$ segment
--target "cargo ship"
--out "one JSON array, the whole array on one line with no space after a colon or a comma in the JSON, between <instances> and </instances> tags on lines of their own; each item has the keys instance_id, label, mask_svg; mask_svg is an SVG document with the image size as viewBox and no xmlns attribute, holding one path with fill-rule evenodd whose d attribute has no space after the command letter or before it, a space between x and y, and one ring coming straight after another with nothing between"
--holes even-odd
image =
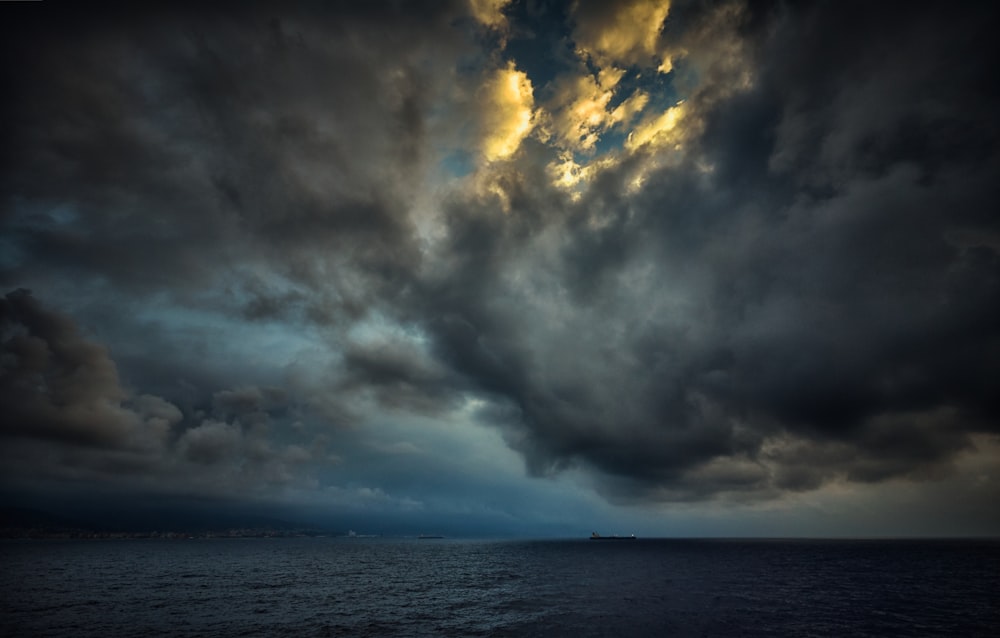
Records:
<instances>
[{"instance_id":1,"label":"cargo ship","mask_svg":"<svg viewBox=\"0 0 1000 638\"><path fill-rule=\"evenodd\" d=\"M590 537L590 540L637 540L634 534L627 536L611 535L613 536L603 536L597 533L598 532L593 532Z\"/></svg>"}]
</instances>

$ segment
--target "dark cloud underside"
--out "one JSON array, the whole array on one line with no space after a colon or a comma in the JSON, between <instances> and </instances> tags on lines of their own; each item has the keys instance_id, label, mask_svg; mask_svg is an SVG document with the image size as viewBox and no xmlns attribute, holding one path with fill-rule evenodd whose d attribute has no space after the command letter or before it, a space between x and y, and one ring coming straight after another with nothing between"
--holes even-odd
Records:
<instances>
[{"instance_id":1,"label":"dark cloud underside","mask_svg":"<svg viewBox=\"0 0 1000 638\"><path fill-rule=\"evenodd\" d=\"M4 106L0 281L11 291L2 305L4 438L159 454L157 476L174 477L169 467L258 467L276 484L320 484L329 435L341 445L336 464L364 454L358 429L383 410L407 418L468 418L497 428L535 476L580 469L613 501L699 501L720 497L771 499L836 482L934 481L962 472L962 461L1000 433L1000 224L996 215L1000 94L995 76L994 8L913 3L902 10L862 3L674 2L662 29L641 37L609 26L631 3L583 3L543 9L519 1L488 29L463 4L274 6L117 12L18 9L21 29L7 21L4 76L14 90ZM585 131L621 142L590 147L565 135L568 108L586 98L606 103ZM551 167L568 158L591 171L571 190L553 181ZM510 128L509 148L493 157L484 144L523 114L526 128ZM241 358L200 363L189 349L199 342ZM474 158L470 175L449 173L457 156ZM216 482L245 486L250 479L207 472ZM271 344L238 342L253 329ZM278 348L300 349L271 364Z\"/></svg>"}]
</instances>

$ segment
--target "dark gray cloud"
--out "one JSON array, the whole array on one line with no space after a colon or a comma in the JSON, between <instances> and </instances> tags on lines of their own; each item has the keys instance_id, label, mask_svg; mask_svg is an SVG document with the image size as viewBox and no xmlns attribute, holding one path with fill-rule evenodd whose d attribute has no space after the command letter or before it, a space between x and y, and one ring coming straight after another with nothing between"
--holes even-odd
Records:
<instances>
[{"instance_id":1,"label":"dark gray cloud","mask_svg":"<svg viewBox=\"0 0 1000 638\"><path fill-rule=\"evenodd\" d=\"M19 98L7 107L9 170L5 171L6 215L20 258L7 268L3 279L14 285L30 271L53 268L78 270L82 277L98 277L137 293L168 290L177 296L214 280L254 292L262 286L252 272L240 272L248 261L266 261L281 276L325 291L308 305L308 312L356 313L380 296L390 296L418 260L405 210L426 141L427 99L445 81L435 73L435 57L462 45L446 28L450 9L440 4L437 11L373 9L314 14L252 6L240 13L162 9L118 17L122 22L65 33L47 29L47 22L29 23L34 41L22 34L19 64L9 66ZM248 316L274 314L272 296L257 294L244 302Z\"/></svg>"},{"instance_id":2,"label":"dark gray cloud","mask_svg":"<svg viewBox=\"0 0 1000 638\"><path fill-rule=\"evenodd\" d=\"M835 28L842 8L823 5L774 12L747 51L756 53L754 87L730 99L705 95L707 128L701 149L715 168L707 177L690 164L662 170L634 195L610 172L577 204L565 203L558 211L529 174L514 185L510 214L479 210L450 218L446 255L463 265L448 271L428 306L440 314L428 324L443 360L513 406L511 444L524 452L535 473L583 463L648 487L704 495L732 489L811 488L838 477L861 481L932 475L970 445L969 434L997 432L995 380L999 291L996 223L990 213L996 201L996 134L986 115L996 107L996 92L981 66L968 62L989 37L980 15L943 15L935 8L918 8L901 16L850 9L852 27ZM761 471L704 476L696 471L721 458L762 464ZM797 454L768 452L765 442L785 436L796 438ZM559 240L545 246L547 223ZM511 271L527 273L512 287ZM954 49L959 32L967 39Z\"/></svg>"},{"instance_id":3,"label":"dark gray cloud","mask_svg":"<svg viewBox=\"0 0 1000 638\"><path fill-rule=\"evenodd\" d=\"M75 445L125 447L148 426L152 437L162 436L164 427L180 419L180 414L173 406L155 397L143 396L132 406L124 405L128 396L120 384L116 366L104 347L86 339L69 318L46 310L25 290L17 290L6 295L0 302L0 334L2 338L2 375L0 379L0 398L5 408L3 434L7 436L65 441Z\"/></svg>"},{"instance_id":4,"label":"dark gray cloud","mask_svg":"<svg viewBox=\"0 0 1000 638\"><path fill-rule=\"evenodd\" d=\"M284 466L309 461L322 449L309 450L309 432L294 431L295 442L269 431L272 423L295 412L287 394L280 389L249 386L215 392L208 411L184 411L161 397L131 392L120 383L116 365L106 348L86 337L69 317L46 308L24 289L7 294L0 305L0 332L3 342L0 390L5 416L0 436L4 439L5 473L9 479L72 476L90 481L96 476L134 475L184 485L182 460L217 468L217 474L245 473L246 484L289 481ZM211 473L195 478L210 485L221 478Z\"/></svg>"},{"instance_id":5,"label":"dark gray cloud","mask_svg":"<svg viewBox=\"0 0 1000 638\"><path fill-rule=\"evenodd\" d=\"M259 4L236 11L178 7L104 14L48 8L7 40L4 73L19 97L5 103L0 280L9 290L28 285L56 313L21 291L8 294L3 306L5 438L60 441L58 449L128 448L136 430L156 424L157 444L144 448L151 477L195 492L198 479L222 491L264 485L308 485L338 502L413 509L431 503L445 443L424 419L495 427L536 476L591 476L602 495L623 502L777 499L837 482L859 485L951 480L979 450L987 455L1000 426L1000 229L996 218L1000 92L987 60L995 56L991 7L954 9L916 3L901 11L858 3L676 2L658 37L621 48L625 63L674 56L671 76L633 66L628 83L646 73L685 101L674 139L574 159L597 168L576 191L553 184L549 168L561 150L537 128L502 159L477 156L490 108L487 81L506 63L461 4L283 7ZM567 22L543 31L596 43L618 4L584 3L549 13ZM535 89L536 108L555 86L574 86L570 76ZM632 122L636 128L657 123L652 110ZM456 156L471 157L472 173L454 168ZM450 482L470 468L441 470Z\"/></svg>"}]
</instances>

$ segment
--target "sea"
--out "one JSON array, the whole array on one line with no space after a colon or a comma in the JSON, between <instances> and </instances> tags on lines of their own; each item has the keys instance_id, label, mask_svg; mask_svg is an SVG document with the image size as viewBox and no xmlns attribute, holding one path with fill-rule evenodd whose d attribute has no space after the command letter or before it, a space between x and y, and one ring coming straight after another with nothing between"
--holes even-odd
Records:
<instances>
[{"instance_id":1,"label":"sea","mask_svg":"<svg viewBox=\"0 0 1000 638\"><path fill-rule=\"evenodd\" d=\"M0 636L573 636L769 636L1000 636L1000 540L812 540L648 539L614 542L579 540L485 540L321 537L313 538L150 540L0 541Z\"/></svg>"}]
</instances>

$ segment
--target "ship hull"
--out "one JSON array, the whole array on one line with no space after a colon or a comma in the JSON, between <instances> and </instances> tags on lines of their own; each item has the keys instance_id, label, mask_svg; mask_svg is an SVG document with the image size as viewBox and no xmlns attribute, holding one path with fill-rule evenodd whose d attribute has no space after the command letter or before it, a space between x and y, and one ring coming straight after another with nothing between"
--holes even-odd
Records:
<instances>
[{"instance_id":1,"label":"ship hull","mask_svg":"<svg viewBox=\"0 0 1000 638\"><path fill-rule=\"evenodd\" d=\"M636 540L636 536L591 536L589 540L598 541L632 541Z\"/></svg>"}]
</instances>

